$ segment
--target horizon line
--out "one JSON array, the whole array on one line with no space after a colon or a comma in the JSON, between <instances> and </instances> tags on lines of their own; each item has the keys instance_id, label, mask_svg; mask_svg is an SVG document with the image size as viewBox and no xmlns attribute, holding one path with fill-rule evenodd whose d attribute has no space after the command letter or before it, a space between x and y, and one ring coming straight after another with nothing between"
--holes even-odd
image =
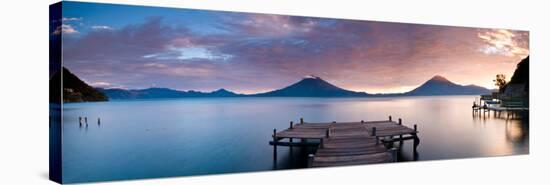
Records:
<instances>
[{"instance_id":1,"label":"horizon line","mask_svg":"<svg viewBox=\"0 0 550 185\"><path fill-rule=\"evenodd\" d=\"M242 93L222 87L211 90L210 91L206 90L196 90L192 89L184 90L175 88L165 87L155 87L153 86L145 88L134 88L112 87L100 87L89 85L92 87L98 89L116 89L132 91L133 90L142 90L158 88L159 89L168 89L183 92L189 92L191 91L203 93L210 93L221 90L225 90L236 94L243 95L252 95L270 92L282 89L299 82L303 80L312 75L306 75L301 80L280 88L275 88L270 90L253 92L254 93ZM410 92L436 77L442 77L452 83L463 86L476 86L484 88L491 91L496 90L496 88L487 88L487 87L474 84L466 84L468 85L456 83L448 79L442 75L435 75L431 78L415 86L411 90L400 91L390 92L392 91L384 92L376 92L362 91L352 90L335 85L327 81L329 83L335 86L344 90L351 91L359 93L365 93L373 95L396 94L404 94ZM326 81L326 80L320 77L314 76L320 79Z\"/></svg>"}]
</instances>

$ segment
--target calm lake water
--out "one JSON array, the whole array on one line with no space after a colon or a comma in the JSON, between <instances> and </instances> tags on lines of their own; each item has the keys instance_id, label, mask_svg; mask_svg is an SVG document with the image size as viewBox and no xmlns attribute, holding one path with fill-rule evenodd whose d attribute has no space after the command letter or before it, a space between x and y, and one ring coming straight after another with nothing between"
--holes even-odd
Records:
<instances>
[{"instance_id":1,"label":"calm lake water","mask_svg":"<svg viewBox=\"0 0 550 185\"><path fill-rule=\"evenodd\" d=\"M527 122L516 119L495 118L491 116L481 117L472 115L471 106L475 96L438 96L434 97L364 98L225 98L179 99L132 101L120 101L93 103L72 103L64 105L63 120L63 174L64 182L75 182L195 175L297 168L303 167L303 160L299 160L308 152L294 150L291 157L287 147L278 147L278 162L275 166L272 160L273 148L268 144L274 127L279 130L288 128L290 120L297 122L301 116L308 122L379 120L386 120L390 114L394 119L402 118L404 125L418 124L420 143L418 147L419 160L453 159L458 158L498 156L529 153L529 130ZM400 162L413 160L412 141L408 140L400 152ZM78 116L87 116L89 126L79 127ZM101 125L97 124L97 117L101 117Z\"/></svg>"}]
</instances>

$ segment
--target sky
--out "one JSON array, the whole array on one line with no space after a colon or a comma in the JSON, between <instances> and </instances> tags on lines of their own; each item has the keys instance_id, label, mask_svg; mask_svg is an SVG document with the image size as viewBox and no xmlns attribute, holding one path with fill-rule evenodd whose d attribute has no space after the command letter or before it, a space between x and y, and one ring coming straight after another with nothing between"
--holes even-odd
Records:
<instances>
[{"instance_id":1,"label":"sky","mask_svg":"<svg viewBox=\"0 0 550 185\"><path fill-rule=\"evenodd\" d=\"M529 32L516 30L458 27L365 21L231 12L117 5L69 2L63 2L63 19L59 20L62 24L51 31L52 36L62 36L63 48L63 65L87 83L95 87L110 88L139 89L154 87L163 87L181 90L211 91L223 88L240 93L251 93L264 92L282 88L298 81L308 75L317 76L335 85L349 90L373 93L389 93L410 91L436 75L441 75L456 83L466 85L474 84L493 89L495 74L505 74L509 80L520 60L529 55Z\"/></svg>"}]
</instances>

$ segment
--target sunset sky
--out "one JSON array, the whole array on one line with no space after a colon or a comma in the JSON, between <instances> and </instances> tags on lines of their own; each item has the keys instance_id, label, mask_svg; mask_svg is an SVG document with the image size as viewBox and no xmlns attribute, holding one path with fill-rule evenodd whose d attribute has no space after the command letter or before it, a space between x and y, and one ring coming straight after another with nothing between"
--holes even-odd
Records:
<instances>
[{"instance_id":1,"label":"sunset sky","mask_svg":"<svg viewBox=\"0 0 550 185\"><path fill-rule=\"evenodd\" d=\"M166 87L181 90L191 90L210 91L223 88L241 93L262 92L281 88L297 81L307 75L318 76L333 84L346 89L371 93L403 92L413 89L435 75L441 75L456 83L467 85L474 84L495 89L492 81L496 74L504 74L510 78L518 62L529 54L529 33L525 31L455 27L318 18L181 9L158 8L69 2L64 2L62 25L50 34L55 35L63 34L63 65L89 84L96 87L136 89L155 87Z\"/></svg>"}]
</instances>

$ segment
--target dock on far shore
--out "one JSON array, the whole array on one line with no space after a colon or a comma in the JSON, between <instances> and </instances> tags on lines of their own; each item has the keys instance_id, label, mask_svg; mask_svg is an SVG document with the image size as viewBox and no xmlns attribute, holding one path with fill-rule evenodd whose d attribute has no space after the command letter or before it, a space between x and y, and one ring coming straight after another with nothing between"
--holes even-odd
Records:
<instances>
[{"instance_id":1,"label":"dock on far shore","mask_svg":"<svg viewBox=\"0 0 550 185\"><path fill-rule=\"evenodd\" d=\"M394 142L399 142L399 147L403 146L403 141L409 140L413 140L413 154L417 159L417 147L419 143L418 133L416 124L412 129L403 125L400 118L397 123L389 116L389 120L377 121L341 122L319 123L309 123L305 122L301 118L299 123L295 124L290 121L290 127L282 131L278 132L274 128L272 138L274 139L268 143L273 146L273 159L276 164L277 157L277 146L301 147L309 146L317 148L316 152L308 156L308 167L323 167L353 165L382 163L393 162L397 162L397 148L394 147ZM308 142L308 140L319 140L319 143ZM300 139L299 143L294 141Z\"/></svg>"}]
</instances>

